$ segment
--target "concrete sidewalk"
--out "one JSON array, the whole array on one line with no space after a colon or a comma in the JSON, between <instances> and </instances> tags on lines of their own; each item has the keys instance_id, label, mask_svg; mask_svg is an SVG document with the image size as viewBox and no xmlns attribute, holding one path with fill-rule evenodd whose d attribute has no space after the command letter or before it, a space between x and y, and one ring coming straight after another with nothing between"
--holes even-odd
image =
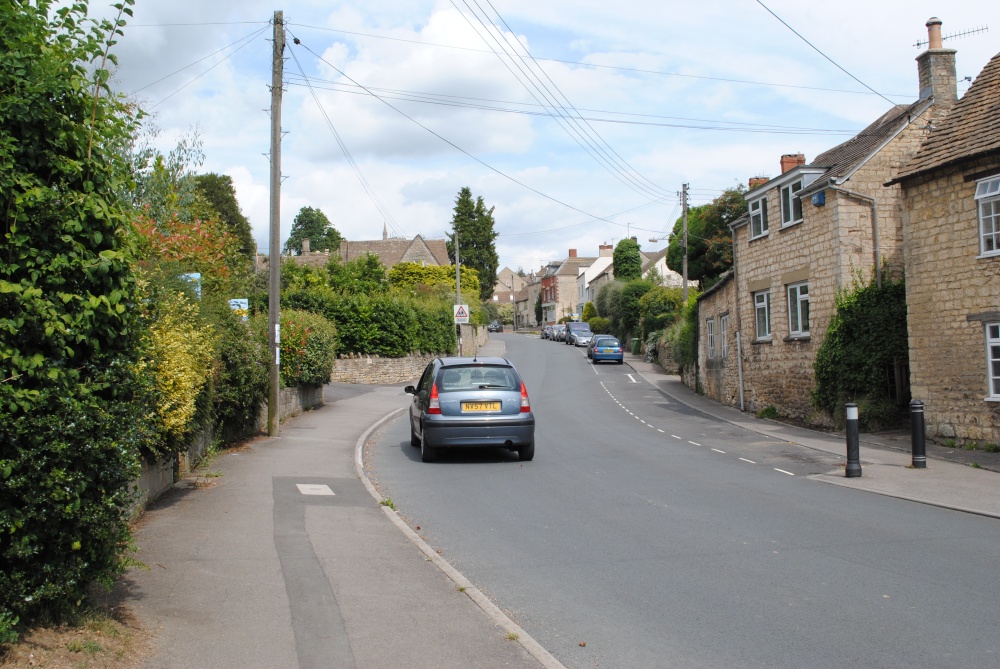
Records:
<instances>
[{"instance_id":1,"label":"concrete sidewalk","mask_svg":"<svg viewBox=\"0 0 1000 669\"><path fill-rule=\"evenodd\" d=\"M960 511L1000 518L1000 473L930 457L932 447L928 445L927 469L912 469L908 435L897 431L883 434L862 434L860 440L862 477L847 479L841 469L811 477L819 481ZM625 362L651 384L673 399L701 412L769 437L798 444L805 447L841 456L846 462L846 441L843 435L820 432L763 419L699 395L683 384L678 376L666 373L659 364L644 362L640 356L626 354Z\"/></svg>"},{"instance_id":2,"label":"concrete sidewalk","mask_svg":"<svg viewBox=\"0 0 1000 669\"><path fill-rule=\"evenodd\" d=\"M327 404L283 423L278 437L258 439L244 449L224 452L149 507L136 533L140 559L149 570L132 569L124 579L125 601L153 637L154 652L144 665L157 668L204 667L241 669L245 667L375 669L402 667L414 669L558 669L562 666L437 555L384 504L359 468L363 444L386 422L401 414L411 401L400 386L335 386L328 387Z\"/></svg>"}]
</instances>

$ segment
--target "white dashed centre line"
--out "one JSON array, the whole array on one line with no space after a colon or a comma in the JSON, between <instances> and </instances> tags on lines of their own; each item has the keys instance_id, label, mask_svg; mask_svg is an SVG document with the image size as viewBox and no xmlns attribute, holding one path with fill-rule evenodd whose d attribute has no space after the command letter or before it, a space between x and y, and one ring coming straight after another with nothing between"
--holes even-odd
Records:
<instances>
[{"instance_id":1,"label":"white dashed centre line","mask_svg":"<svg viewBox=\"0 0 1000 669\"><path fill-rule=\"evenodd\" d=\"M739 459L746 462L753 464L756 464L756 462L745 458L740 457Z\"/></svg>"},{"instance_id":2,"label":"white dashed centre line","mask_svg":"<svg viewBox=\"0 0 1000 669\"><path fill-rule=\"evenodd\" d=\"M688 443L696 446L701 446L701 444L696 442L690 441L688 441Z\"/></svg>"},{"instance_id":3,"label":"white dashed centre line","mask_svg":"<svg viewBox=\"0 0 1000 669\"><path fill-rule=\"evenodd\" d=\"M681 437L676 435L670 435L674 438L677 439L681 439Z\"/></svg>"},{"instance_id":4,"label":"white dashed centre line","mask_svg":"<svg viewBox=\"0 0 1000 669\"><path fill-rule=\"evenodd\" d=\"M725 454L725 451L719 450L721 449L711 448L711 450L718 453Z\"/></svg>"},{"instance_id":5,"label":"white dashed centre line","mask_svg":"<svg viewBox=\"0 0 1000 669\"><path fill-rule=\"evenodd\" d=\"M779 472L790 476L794 476L794 474L790 472L781 469L775 468L774 469L774 470Z\"/></svg>"}]
</instances>

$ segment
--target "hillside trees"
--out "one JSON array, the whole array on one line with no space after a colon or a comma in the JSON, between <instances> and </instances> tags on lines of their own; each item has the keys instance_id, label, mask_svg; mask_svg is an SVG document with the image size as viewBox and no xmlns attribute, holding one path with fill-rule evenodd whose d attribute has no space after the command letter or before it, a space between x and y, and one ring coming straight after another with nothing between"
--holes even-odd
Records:
<instances>
[{"instance_id":1,"label":"hillside trees","mask_svg":"<svg viewBox=\"0 0 1000 669\"><path fill-rule=\"evenodd\" d=\"M109 583L124 568L128 543L129 485L137 472L137 451L145 439L147 402L135 364L140 328L135 307L139 303L127 211L118 199L129 181L129 165L119 150L135 132L135 115L108 88L109 71L103 65L105 42L121 28L133 2L124 0L117 22L86 23L86 3L59 6L40 0L3 10L4 29L0 33L0 389L0 621L75 610L85 601L88 586L95 581Z\"/></svg>"}]
</instances>

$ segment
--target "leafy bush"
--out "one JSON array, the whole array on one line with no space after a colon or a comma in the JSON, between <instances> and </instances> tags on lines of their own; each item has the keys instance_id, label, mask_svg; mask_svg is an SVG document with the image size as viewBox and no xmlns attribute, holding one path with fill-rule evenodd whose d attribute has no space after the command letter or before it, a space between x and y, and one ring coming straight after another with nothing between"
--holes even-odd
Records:
<instances>
[{"instance_id":1,"label":"leafy bush","mask_svg":"<svg viewBox=\"0 0 1000 669\"><path fill-rule=\"evenodd\" d=\"M671 326L681 314L683 301L683 292L681 288L675 287L654 286L650 291L643 295L639 301L639 307L641 314L642 335L644 339L652 332L665 329Z\"/></svg>"},{"instance_id":2,"label":"leafy bush","mask_svg":"<svg viewBox=\"0 0 1000 669\"><path fill-rule=\"evenodd\" d=\"M226 309L215 322L218 333L218 353L219 359L213 396L213 418L218 433L225 442L238 440L251 434L256 424L261 405L267 397L270 359L267 343L253 336L248 323L244 321L231 310Z\"/></svg>"},{"instance_id":3,"label":"leafy bush","mask_svg":"<svg viewBox=\"0 0 1000 669\"><path fill-rule=\"evenodd\" d=\"M620 295L620 333L627 338L631 338L639 325L642 314L640 303L641 298L653 288L652 284L644 280L638 279L628 282L623 288Z\"/></svg>"},{"instance_id":4,"label":"leafy bush","mask_svg":"<svg viewBox=\"0 0 1000 669\"><path fill-rule=\"evenodd\" d=\"M666 334L666 340L670 345L673 352L673 360L681 368L694 365L697 358L698 344L698 312L696 294L689 292L689 298L687 303L681 311L681 317L676 320ZM666 360L660 363L665 364Z\"/></svg>"},{"instance_id":5,"label":"leafy bush","mask_svg":"<svg viewBox=\"0 0 1000 669\"><path fill-rule=\"evenodd\" d=\"M290 309L282 309L280 321L281 332L280 351L280 378L283 387L306 386L316 386L328 383L336 356L336 330L333 324L320 314ZM263 313L252 320L252 326L260 342L266 346L267 338L267 316Z\"/></svg>"},{"instance_id":6,"label":"leafy bush","mask_svg":"<svg viewBox=\"0 0 1000 669\"><path fill-rule=\"evenodd\" d=\"M108 22L88 23L85 2L58 7L42 2L5 4L0 42L0 90L3 94L0 146L0 578L0 613L8 625L17 617L23 625L42 613L58 614L79 609L92 582L110 583L121 572L129 547L130 485L138 473L138 449L149 437L140 404L132 401L139 379L133 366L138 339L137 296L132 268L134 254L127 216L117 194L127 189L129 166L117 150L130 139L137 114L108 93L109 72L101 66L106 37L119 27ZM132 0L125 0L121 10L130 15Z\"/></svg>"},{"instance_id":7,"label":"leafy bush","mask_svg":"<svg viewBox=\"0 0 1000 669\"><path fill-rule=\"evenodd\" d=\"M605 334L610 332L609 327L609 319L599 316L595 316L588 320L592 331L596 334Z\"/></svg>"},{"instance_id":8,"label":"leafy bush","mask_svg":"<svg viewBox=\"0 0 1000 669\"><path fill-rule=\"evenodd\" d=\"M876 408L890 402L886 372L898 361L908 359L905 289L904 282L885 279L880 289L873 280L867 286L855 285L853 290L840 293L836 298L837 309L814 363L816 386L810 398L814 407L825 411L837 421L845 402L868 402L873 421L881 424L885 419L885 410Z\"/></svg>"},{"instance_id":9,"label":"leafy bush","mask_svg":"<svg viewBox=\"0 0 1000 669\"><path fill-rule=\"evenodd\" d=\"M446 266L423 265L413 262L401 262L393 266L388 273L389 284L395 288L406 289L419 285L435 287L444 285L453 296L456 289L454 265ZM480 283L478 273L475 269L462 265L460 275L462 296L473 296L470 301L477 302L480 291Z\"/></svg>"},{"instance_id":10,"label":"leafy bush","mask_svg":"<svg viewBox=\"0 0 1000 669\"><path fill-rule=\"evenodd\" d=\"M597 310L595 306L592 302L587 302L584 306L582 314L582 321L588 322L594 317L598 315Z\"/></svg>"}]
</instances>

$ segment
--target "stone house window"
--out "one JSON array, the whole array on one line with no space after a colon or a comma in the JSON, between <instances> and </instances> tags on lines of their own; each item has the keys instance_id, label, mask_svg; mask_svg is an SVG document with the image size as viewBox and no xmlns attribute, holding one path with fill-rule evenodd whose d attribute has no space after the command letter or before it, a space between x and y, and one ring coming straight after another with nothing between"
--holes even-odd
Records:
<instances>
[{"instance_id":1,"label":"stone house window","mask_svg":"<svg viewBox=\"0 0 1000 669\"><path fill-rule=\"evenodd\" d=\"M766 197L764 197L749 203L750 221L750 229L751 227L750 238L752 239L764 236L768 233L768 225L767 202Z\"/></svg>"},{"instance_id":2,"label":"stone house window","mask_svg":"<svg viewBox=\"0 0 1000 669\"><path fill-rule=\"evenodd\" d=\"M780 189L780 197L782 221L782 227L789 226L801 222L803 218L801 198L795 194L804 186L802 180L798 180Z\"/></svg>"},{"instance_id":3,"label":"stone house window","mask_svg":"<svg viewBox=\"0 0 1000 669\"><path fill-rule=\"evenodd\" d=\"M1000 174L977 182L975 197L978 206L980 231L981 255L995 255L1000 254Z\"/></svg>"},{"instance_id":4,"label":"stone house window","mask_svg":"<svg viewBox=\"0 0 1000 669\"><path fill-rule=\"evenodd\" d=\"M808 283L804 282L789 285L787 289L789 316L789 335L795 337L804 337L809 335L809 306Z\"/></svg>"},{"instance_id":5,"label":"stone house window","mask_svg":"<svg viewBox=\"0 0 1000 669\"><path fill-rule=\"evenodd\" d=\"M765 340L770 338L771 332L770 295L769 290L753 293L754 308L755 312L756 336L756 340Z\"/></svg>"},{"instance_id":6,"label":"stone house window","mask_svg":"<svg viewBox=\"0 0 1000 669\"><path fill-rule=\"evenodd\" d=\"M720 316L719 323L719 335L721 339L721 357L724 361L728 356L728 343L727 339L728 331L728 313Z\"/></svg>"},{"instance_id":7,"label":"stone house window","mask_svg":"<svg viewBox=\"0 0 1000 669\"><path fill-rule=\"evenodd\" d=\"M709 359L713 359L715 356L715 323L714 318L707 318L706 323L707 349L707 355Z\"/></svg>"},{"instance_id":8,"label":"stone house window","mask_svg":"<svg viewBox=\"0 0 1000 669\"><path fill-rule=\"evenodd\" d=\"M986 323L986 347L989 385L989 395L987 399L1000 401L1000 323Z\"/></svg>"}]
</instances>

